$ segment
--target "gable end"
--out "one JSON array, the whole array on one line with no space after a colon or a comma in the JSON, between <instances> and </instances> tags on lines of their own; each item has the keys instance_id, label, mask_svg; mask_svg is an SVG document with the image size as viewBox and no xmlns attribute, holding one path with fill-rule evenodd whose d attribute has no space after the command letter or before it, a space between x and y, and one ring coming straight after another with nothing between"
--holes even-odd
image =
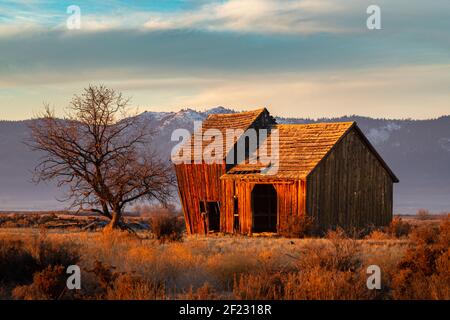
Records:
<instances>
[{"instance_id":1,"label":"gable end","mask_svg":"<svg viewBox=\"0 0 450 320\"><path fill-rule=\"evenodd\" d=\"M321 163L325 161L347 135L352 131L356 133L363 143L370 151L380 163L389 175L394 183L398 183L399 181L398 177L396 176L381 156L376 150L375 148L370 142L359 127L358 127L356 122L353 123L343 135L339 138L335 144L327 153L317 164L314 169L312 169L308 176L312 175L315 170L319 167Z\"/></svg>"}]
</instances>

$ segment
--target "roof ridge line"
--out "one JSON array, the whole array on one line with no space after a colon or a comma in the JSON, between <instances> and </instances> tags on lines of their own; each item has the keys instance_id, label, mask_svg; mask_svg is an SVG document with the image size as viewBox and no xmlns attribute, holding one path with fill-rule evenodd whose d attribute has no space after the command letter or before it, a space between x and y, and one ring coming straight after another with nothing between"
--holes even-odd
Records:
<instances>
[{"instance_id":1,"label":"roof ridge line","mask_svg":"<svg viewBox=\"0 0 450 320\"><path fill-rule=\"evenodd\" d=\"M261 113L265 110L267 110L265 107L263 108L257 108L259 109L245 111L232 113L221 113L209 114L207 118L207 119L219 116L222 117L229 117L242 115L251 114L255 113L259 115Z\"/></svg>"},{"instance_id":2,"label":"roof ridge line","mask_svg":"<svg viewBox=\"0 0 450 320\"><path fill-rule=\"evenodd\" d=\"M355 121L349 121L345 122L328 122L310 123L297 123L277 124L274 126L281 127L290 127L290 126L294 127L298 126L319 125L326 125L339 124L343 124L352 125L357 122Z\"/></svg>"}]
</instances>

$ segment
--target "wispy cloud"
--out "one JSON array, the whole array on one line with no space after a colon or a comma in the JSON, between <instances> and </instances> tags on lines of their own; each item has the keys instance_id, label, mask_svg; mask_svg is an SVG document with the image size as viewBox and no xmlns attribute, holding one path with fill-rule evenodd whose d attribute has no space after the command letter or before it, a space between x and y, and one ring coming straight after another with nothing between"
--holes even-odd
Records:
<instances>
[{"instance_id":1,"label":"wispy cloud","mask_svg":"<svg viewBox=\"0 0 450 320\"><path fill-rule=\"evenodd\" d=\"M360 7L360 14L364 14L364 7L352 4L353 0L344 2L329 0L285 0L281 2L277 0L231 0L227 1L196 1L196 5L187 6L182 10L158 10L158 7L149 7L130 6L123 2L113 0L111 6L99 8L90 1L80 4L82 15L82 30L90 32L118 29L165 30L181 29L211 31L255 33L277 33L286 34L328 32L333 33L360 30L362 25L352 25L351 20L346 19ZM5 27L4 34L8 31L17 31L10 26L32 25L38 28L64 28L67 16L64 5L53 6L45 5L40 7L38 1L23 2L0 4L3 19L0 19L0 26Z\"/></svg>"},{"instance_id":2,"label":"wispy cloud","mask_svg":"<svg viewBox=\"0 0 450 320\"><path fill-rule=\"evenodd\" d=\"M82 12L82 30L87 32L124 29L147 30L186 30L264 34L280 34L293 35L298 34L367 32L365 25L367 15L365 9L374 2L370 0L232 0L223 1L175 0L140 2L113 0L103 2L86 0L77 2ZM434 0L432 4L418 0L379 0L375 3L381 7L384 28L393 32L422 29L437 31L450 26L449 18L450 4L449 0ZM0 33L15 32L18 27L32 25L38 28L64 28L67 17L66 8L73 1L36 1L8 1L0 3Z\"/></svg>"},{"instance_id":3,"label":"wispy cloud","mask_svg":"<svg viewBox=\"0 0 450 320\"><path fill-rule=\"evenodd\" d=\"M258 105L270 105L280 114L321 116L350 113L377 115L424 117L447 113L450 82L448 66L450 62L450 0L436 0L427 3L420 0L376 0L382 9L382 30L370 31L365 28L366 9L372 0L243 0L213 1L195 0L139 1L111 0L104 2L90 0L77 1L82 13L82 30L66 30L65 25L67 17L66 8L72 1L22 1L0 1L0 112L9 112L0 118L24 117L44 100L60 105L88 83L103 82L134 96L137 105L174 110L186 106L208 107L222 104L242 109Z\"/></svg>"},{"instance_id":4,"label":"wispy cloud","mask_svg":"<svg viewBox=\"0 0 450 320\"><path fill-rule=\"evenodd\" d=\"M141 110L166 111L176 111L184 107L188 107L202 110L220 105L240 110L265 106L270 108L273 114L283 116L316 117L328 117L355 114L376 117L399 118L429 118L450 114L448 106L448 86L450 82L450 64L446 65L430 65L343 71L276 72L244 75L240 74L221 73L220 75L208 74L185 76L136 73L121 73L117 71L113 77L106 72L97 74L95 82L106 84L132 97L132 104ZM92 81L92 77L82 78L78 76L70 82L62 81L55 75L53 79L39 78L42 83L24 83L20 87L14 86L4 87L4 93L0 92L0 118L21 118L30 116L42 107L42 102L49 102L59 108L67 104L73 94L79 92L88 83ZM5 106L10 109L9 114L5 113Z\"/></svg>"},{"instance_id":5,"label":"wispy cloud","mask_svg":"<svg viewBox=\"0 0 450 320\"><path fill-rule=\"evenodd\" d=\"M337 16L349 15L349 6L339 6L337 1L323 0L305 0L301 1L295 0L288 0L281 2L274 0L231 0L223 3L206 4L197 10L184 12L159 14L151 13L149 21L145 23L145 27L151 30L168 29L191 29L215 31L249 32L254 33L285 33L289 34L323 32L338 32L349 31L354 28L338 22Z\"/></svg>"},{"instance_id":6,"label":"wispy cloud","mask_svg":"<svg viewBox=\"0 0 450 320\"><path fill-rule=\"evenodd\" d=\"M446 65L422 66L409 66L394 68L373 69L354 71L290 73L269 74L256 77L251 76L231 79L227 78L220 82L213 82L208 86L195 93L178 97L171 104L176 105L200 106L206 108L221 105L242 109L264 106L270 107L274 114L284 116L321 117L326 116L330 117L355 114L375 117L404 118L412 117L421 118L428 118L450 114L447 86L450 82L450 64Z\"/></svg>"}]
</instances>

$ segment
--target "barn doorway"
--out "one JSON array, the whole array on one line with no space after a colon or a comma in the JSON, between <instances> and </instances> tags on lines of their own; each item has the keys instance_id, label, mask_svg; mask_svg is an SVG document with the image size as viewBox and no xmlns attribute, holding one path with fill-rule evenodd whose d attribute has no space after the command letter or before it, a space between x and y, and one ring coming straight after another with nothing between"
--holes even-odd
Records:
<instances>
[{"instance_id":1,"label":"barn doorway","mask_svg":"<svg viewBox=\"0 0 450 320\"><path fill-rule=\"evenodd\" d=\"M220 231L220 209L219 202L206 202L207 206L208 222L208 230L211 231L216 232Z\"/></svg>"},{"instance_id":2,"label":"barn doorway","mask_svg":"<svg viewBox=\"0 0 450 320\"><path fill-rule=\"evenodd\" d=\"M256 184L252 191L253 224L253 232L277 232L277 193L273 185L269 184Z\"/></svg>"}]
</instances>

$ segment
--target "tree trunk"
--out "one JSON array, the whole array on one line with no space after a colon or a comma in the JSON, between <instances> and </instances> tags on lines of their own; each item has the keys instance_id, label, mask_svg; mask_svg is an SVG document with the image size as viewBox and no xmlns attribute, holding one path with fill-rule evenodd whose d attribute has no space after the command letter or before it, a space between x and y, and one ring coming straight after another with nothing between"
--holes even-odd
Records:
<instances>
[{"instance_id":1,"label":"tree trunk","mask_svg":"<svg viewBox=\"0 0 450 320\"><path fill-rule=\"evenodd\" d=\"M119 224L121 216L121 213L117 211L113 211L111 217L111 219L109 223L105 228L104 230L105 232L119 229Z\"/></svg>"}]
</instances>

